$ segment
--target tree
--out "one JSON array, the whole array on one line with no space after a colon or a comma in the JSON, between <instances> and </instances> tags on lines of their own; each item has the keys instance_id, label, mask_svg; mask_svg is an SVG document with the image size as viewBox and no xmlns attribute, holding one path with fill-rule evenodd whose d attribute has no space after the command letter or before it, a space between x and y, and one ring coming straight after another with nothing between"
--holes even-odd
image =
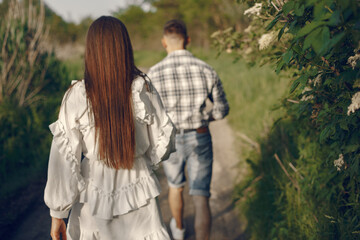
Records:
<instances>
[{"instance_id":1,"label":"tree","mask_svg":"<svg viewBox=\"0 0 360 240\"><path fill-rule=\"evenodd\" d=\"M243 24L243 18L237 19L242 7L233 7L230 0L202 1L184 0L159 0L155 1L146 1L144 2L151 5L150 10L145 11L141 5L130 5L124 9L120 9L113 14L124 22L128 28L132 38L136 44L133 45L143 47L156 46L160 47L159 40L162 34L162 28L166 21L173 19L182 19L187 25L189 34L192 38L192 46L210 48L210 34L218 28L222 28L229 25L233 25L236 29L240 29ZM145 40L148 44L142 44Z\"/></svg>"}]
</instances>

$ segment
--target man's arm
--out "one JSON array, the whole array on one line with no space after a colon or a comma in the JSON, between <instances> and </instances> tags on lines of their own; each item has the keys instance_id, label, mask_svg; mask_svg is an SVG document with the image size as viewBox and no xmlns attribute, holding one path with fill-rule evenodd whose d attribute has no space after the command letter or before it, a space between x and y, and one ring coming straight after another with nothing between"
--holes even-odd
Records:
<instances>
[{"instance_id":1,"label":"man's arm","mask_svg":"<svg viewBox=\"0 0 360 240\"><path fill-rule=\"evenodd\" d=\"M219 120L224 118L229 112L229 105L220 79L216 73L217 72L213 71L212 75L215 80L212 90L209 96L209 98L213 103L213 107L209 114L209 121Z\"/></svg>"}]
</instances>

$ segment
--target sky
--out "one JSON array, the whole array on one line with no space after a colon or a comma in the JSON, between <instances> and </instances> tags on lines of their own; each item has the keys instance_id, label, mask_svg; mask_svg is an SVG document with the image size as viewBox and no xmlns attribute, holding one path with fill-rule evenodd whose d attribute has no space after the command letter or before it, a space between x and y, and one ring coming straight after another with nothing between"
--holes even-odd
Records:
<instances>
[{"instance_id":1,"label":"sky","mask_svg":"<svg viewBox=\"0 0 360 240\"><path fill-rule=\"evenodd\" d=\"M62 17L65 21L79 23L84 17L90 16L94 18L100 17L102 15L110 15L114 11L118 10L121 6L123 8L132 3L140 2L139 1L123 0L44 0L45 3L55 12Z\"/></svg>"}]
</instances>

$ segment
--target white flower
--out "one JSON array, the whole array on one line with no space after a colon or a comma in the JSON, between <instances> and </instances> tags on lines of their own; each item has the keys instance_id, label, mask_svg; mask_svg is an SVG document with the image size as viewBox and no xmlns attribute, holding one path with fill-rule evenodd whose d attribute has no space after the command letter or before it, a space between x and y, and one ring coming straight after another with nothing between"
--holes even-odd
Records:
<instances>
[{"instance_id":1,"label":"white flower","mask_svg":"<svg viewBox=\"0 0 360 240\"><path fill-rule=\"evenodd\" d=\"M321 85L322 75L323 74L318 74L316 78L314 80L314 86Z\"/></svg>"},{"instance_id":2,"label":"white flower","mask_svg":"<svg viewBox=\"0 0 360 240\"><path fill-rule=\"evenodd\" d=\"M261 37L258 41L259 45L259 50L261 50L265 49L274 41L276 36L275 32L269 32L271 33L263 34Z\"/></svg>"},{"instance_id":3,"label":"white flower","mask_svg":"<svg viewBox=\"0 0 360 240\"><path fill-rule=\"evenodd\" d=\"M303 91L302 90L302 94L303 94L312 90L310 87L305 87Z\"/></svg>"},{"instance_id":4,"label":"white flower","mask_svg":"<svg viewBox=\"0 0 360 240\"><path fill-rule=\"evenodd\" d=\"M250 33L252 29L252 25L250 25L243 31L246 33Z\"/></svg>"},{"instance_id":5,"label":"white flower","mask_svg":"<svg viewBox=\"0 0 360 240\"><path fill-rule=\"evenodd\" d=\"M355 56L350 56L348 59L347 63L354 69L356 66L357 62L360 58L360 54L356 53L358 54L353 55Z\"/></svg>"},{"instance_id":6,"label":"white flower","mask_svg":"<svg viewBox=\"0 0 360 240\"><path fill-rule=\"evenodd\" d=\"M360 88L360 79L357 79L353 85L353 88Z\"/></svg>"},{"instance_id":7,"label":"white flower","mask_svg":"<svg viewBox=\"0 0 360 240\"><path fill-rule=\"evenodd\" d=\"M312 90L311 88L307 87L306 86L302 92L302 94L304 94L300 100L301 101L307 101L312 99L315 97L312 95L307 95L306 93Z\"/></svg>"},{"instance_id":8,"label":"white flower","mask_svg":"<svg viewBox=\"0 0 360 240\"><path fill-rule=\"evenodd\" d=\"M246 48L246 50L244 52L245 55L251 54L250 53L254 50L250 47Z\"/></svg>"},{"instance_id":9,"label":"white flower","mask_svg":"<svg viewBox=\"0 0 360 240\"><path fill-rule=\"evenodd\" d=\"M262 3L254 3L256 4L252 7L244 11L244 15L255 15L259 16L260 14L260 12L262 7Z\"/></svg>"},{"instance_id":10,"label":"white flower","mask_svg":"<svg viewBox=\"0 0 360 240\"><path fill-rule=\"evenodd\" d=\"M334 165L337 169L337 171L340 171L342 167L344 164L344 159L343 154L339 154L339 158L335 160L334 161Z\"/></svg>"},{"instance_id":11,"label":"white flower","mask_svg":"<svg viewBox=\"0 0 360 240\"><path fill-rule=\"evenodd\" d=\"M348 106L348 110L347 115L351 115L349 114L353 113L360 108L360 92L358 92L353 95L351 104Z\"/></svg>"}]
</instances>

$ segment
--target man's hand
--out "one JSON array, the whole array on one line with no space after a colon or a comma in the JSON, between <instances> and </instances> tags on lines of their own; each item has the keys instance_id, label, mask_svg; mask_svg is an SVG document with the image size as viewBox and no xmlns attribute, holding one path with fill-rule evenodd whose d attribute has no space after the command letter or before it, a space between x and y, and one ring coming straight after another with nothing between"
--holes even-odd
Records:
<instances>
[{"instance_id":1,"label":"man's hand","mask_svg":"<svg viewBox=\"0 0 360 240\"><path fill-rule=\"evenodd\" d=\"M61 240L59 239L65 240L67 239L66 234L66 227L65 223L63 219L60 219L52 217L51 232L50 234L52 238L52 240ZM60 237L61 235L61 239Z\"/></svg>"}]
</instances>

